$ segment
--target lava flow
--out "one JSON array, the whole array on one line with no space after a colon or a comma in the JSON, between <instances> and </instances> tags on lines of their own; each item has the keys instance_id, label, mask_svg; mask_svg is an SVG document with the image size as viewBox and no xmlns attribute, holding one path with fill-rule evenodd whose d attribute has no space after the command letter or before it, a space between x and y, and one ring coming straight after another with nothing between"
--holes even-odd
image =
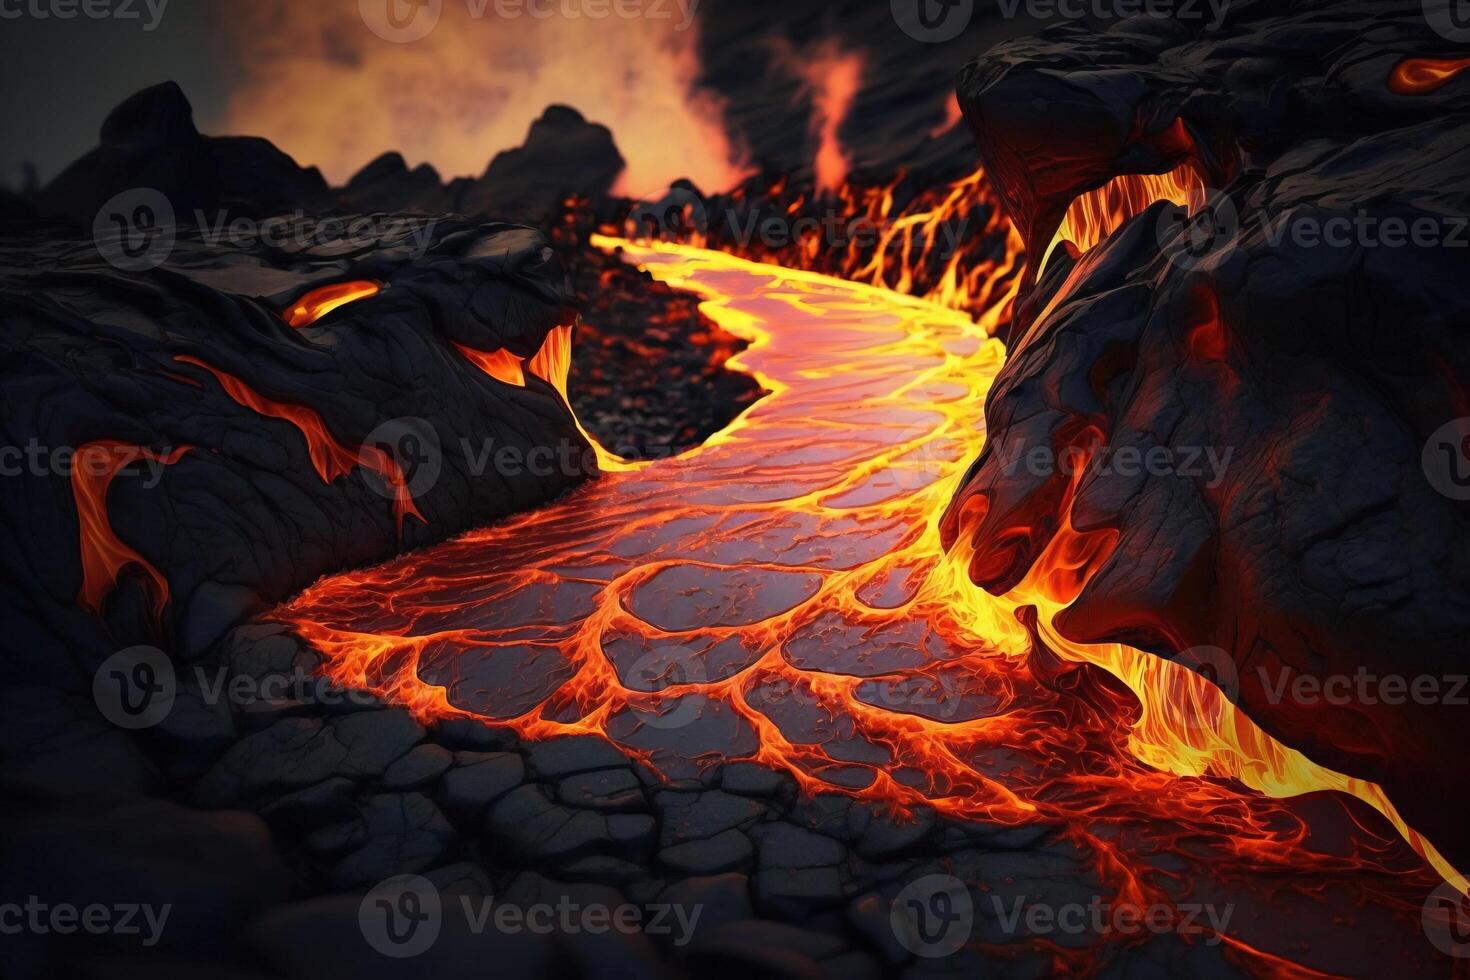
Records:
<instances>
[{"instance_id":1,"label":"lava flow","mask_svg":"<svg viewBox=\"0 0 1470 980\"><path fill-rule=\"evenodd\" d=\"M994 599L969 583L964 554L945 555L938 520L985 439L976 419L1005 351L966 312L877 288L686 246L597 239L603 248L619 247L658 279L703 296L703 312L752 345L730 364L753 374L771 394L702 446L677 458L624 466L547 508L382 565L325 579L274 613L321 652L334 682L377 692L427 720L466 716L534 740L583 733L603 736L672 777L727 759L748 758L791 773L805 791L844 793L900 810L926 804L946 815L1007 825L1047 821L1076 843L1121 902L1176 898L1187 877L1160 865L1185 858L1306 892L1339 882L1402 908L1415 906L1433 878L1384 821L1351 801L1348 840L1325 845L1285 798L1320 789L1342 790L1395 817L1378 789L1328 772L1271 740L1190 672L1125 647L1078 647L1056 634L1050 623L1075 595L1108 542L1076 534L1060 535L1018 590ZM1166 711L1159 698L1182 698L1207 725L1192 729ZM1038 638L1065 661L1052 663L1027 632L1029 606ZM1407 839L1433 862L1433 851L1398 822Z\"/></svg>"}]
</instances>

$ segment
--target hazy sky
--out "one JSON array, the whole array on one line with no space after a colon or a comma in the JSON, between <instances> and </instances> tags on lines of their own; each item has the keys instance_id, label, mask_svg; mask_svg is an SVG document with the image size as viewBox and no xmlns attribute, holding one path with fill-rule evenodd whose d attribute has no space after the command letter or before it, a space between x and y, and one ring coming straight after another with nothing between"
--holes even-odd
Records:
<instances>
[{"instance_id":1,"label":"hazy sky","mask_svg":"<svg viewBox=\"0 0 1470 980\"><path fill-rule=\"evenodd\" d=\"M994 24L991 8L975 2L975 24L947 44L920 44L902 36L884 0L661 0L651 8L698 12L686 21L591 21L581 18L466 18L463 0L445 0L442 23L426 40L392 44L366 29L357 0L89 0L133 11L134 19L39 16L57 0L3 0L0 4L0 181L15 187L24 162L34 162L43 183L96 144L101 122L118 101L143 88L170 79L179 83L192 103L200 131L266 136L304 165L320 165L330 179L340 182L385 149L400 149L412 164L428 160L446 176L478 175L496 151L520 144L529 124L550 102L565 102L611 128L629 164L628 179L656 184L681 175L719 187L729 124L739 128L732 142L755 151L756 160L786 164L782 155L800 147L805 113L796 79L771 79L769 34L790 34L804 53L830 34L864 56L864 89L876 104L905 105L919 133L939 120L953 70L997 39L989 35L1033 29L1018 23ZM689 81L703 69L720 90L689 98ZM860 97L849 130L867 131Z\"/></svg>"},{"instance_id":2,"label":"hazy sky","mask_svg":"<svg viewBox=\"0 0 1470 980\"><path fill-rule=\"evenodd\" d=\"M141 20L24 18L0 20L0 103L0 176L15 186L23 161L34 161L44 182L95 144L100 125L107 113L126 95L170 78L182 84L201 119L217 115L235 68L219 56L219 38L210 12L227 0L170 0L152 32L142 28L151 19L143 0L135 1Z\"/></svg>"}]
</instances>

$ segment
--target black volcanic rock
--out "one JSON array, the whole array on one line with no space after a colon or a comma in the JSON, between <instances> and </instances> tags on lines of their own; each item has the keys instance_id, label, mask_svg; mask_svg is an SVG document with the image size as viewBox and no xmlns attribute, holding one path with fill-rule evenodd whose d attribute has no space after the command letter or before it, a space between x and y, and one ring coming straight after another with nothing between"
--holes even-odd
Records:
<instances>
[{"instance_id":1,"label":"black volcanic rock","mask_svg":"<svg viewBox=\"0 0 1470 980\"><path fill-rule=\"evenodd\" d=\"M256 137L205 137L195 128L192 107L179 85L168 81L136 93L115 108L102 123L99 146L68 167L36 195L36 206L40 212L90 225L104 204L118 194L144 188L162 193L179 216L198 211L211 212L225 203L252 212L318 203L327 192L326 182L315 168L303 168L267 141Z\"/></svg>"},{"instance_id":2,"label":"black volcanic rock","mask_svg":"<svg viewBox=\"0 0 1470 980\"><path fill-rule=\"evenodd\" d=\"M567 106L552 105L532 124L523 147L497 153L482 177L466 192L460 207L467 214L503 214L524 220L541 215L555 205L560 198L572 194L595 197L607 194L626 165L607 127L587 122L579 112Z\"/></svg>"},{"instance_id":3,"label":"black volcanic rock","mask_svg":"<svg viewBox=\"0 0 1470 980\"><path fill-rule=\"evenodd\" d=\"M12 683L44 685L86 697L99 662L133 643L156 645L183 663L208 648L231 624L332 570L370 564L547 500L595 472L588 447L557 390L532 374L522 388L490 378L454 345L534 355L550 331L573 320L564 274L546 243L531 228L451 219L416 223L378 215L360 238L294 248L209 244L194 228L167 229L178 238L158 268L126 273L103 259L116 242L0 236L0 348L3 352L0 445L34 450L0 486L5 541L0 601L13 645L6 664ZM102 589L95 612L79 601L84 579L76 447L109 442L178 454L170 465L132 465L106 484L100 513L125 549L114 585ZM294 330L279 313L311 290L356 279L382 283L382 289ZM537 474L476 463L487 447L569 446L579 466ZM393 491L371 464L391 452L422 519L407 514L399 530ZM151 583L143 563L157 570L168 596ZM258 408L232 384L269 403Z\"/></svg>"},{"instance_id":4,"label":"black volcanic rock","mask_svg":"<svg viewBox=\"0 0 1470 980\"><path fill-rule=\"evenodd\" d=\"M364 211L385 210L401 210L428 213L441 213L456 210L460 188L457 182L450 186L444 185L437 171L426 162L410 170L399 152L387 152L376 158L350 179L347 185L338 192L352 209Z\"/></svg>"},{"instance_id":5,"label":"black volcanic rock","mask_svg":"<svg viewBox=\"0 0 1470 980\"><path fill-rule=\"evenodd\" d=\"M1022 305L1010 356L985 406L989 441L943 520L946 544L973 548L972 579L996 594L1013 588L1062 526L1117 532L1117 546L1055 625L1074 642L1122 642L1213 671L1228 695L1269 733L1331 769L1382 784L1402 814L1462 868L1470 861L1462 814L1470 798L1458 753L1466 709L1453 701L1470 625L1470 504L1452 488L1457 441L1443 428L1470 415L1470 301L1464 220L1470 213L1470 77L1417 97L1391 93L1387 80L1400 59L1464 54L1428 28L1420 2L1357 3L1262 0L1232 4L1224 25L1153 19L1121 22L1101 37L1070 26L996 48L961 73L958 95L983 159L1036 257L1072 199L1122 173L1161 173L1188 161L1210 188L1210 207L1192 220L1168 202L1154 204L1078 260L1060 252ZM1072 445L1096 450L1072 497L1065 467L1027 465L1031 450L1058 453ZM1433 685L1437 696L1413 696L1378 685L1391 676ZM1119 450L1169 460L1163 467L1122 466ZM1388 244L1392 220L1432 233ZM1336 245L1310 231L1349 229ZM1328 682L1349 693L1323 697Z\"/></svg>"}]
</instances>

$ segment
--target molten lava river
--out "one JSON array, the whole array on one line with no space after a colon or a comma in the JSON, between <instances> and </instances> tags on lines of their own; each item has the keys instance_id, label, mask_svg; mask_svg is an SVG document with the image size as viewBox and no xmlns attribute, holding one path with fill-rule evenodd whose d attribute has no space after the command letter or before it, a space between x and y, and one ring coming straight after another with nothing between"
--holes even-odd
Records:
<instances>
[{"instance_id":1,"label":"molten lava river","mask_svg":"<svg viewBox=\"0 0 1470 980\"><path fill-rule=\"evenodd\" d=\"M897 293L685 246L598 239L669 284L701 295L704 313L751 345L732 362L771 391L725 430L682 457L630 464L603 454L605 475L549 506L375 568L327 578L273 613L319 649L335 682L376 692L427 720L467 716L535 740L594 732L673 779L737 757L790 772L806 792L848 794L901 813L926 804L952 820L996 825L1047 824L1071 844L1107 893L1143 904L1213 896L1247 906L1224 937L1232 954L1270 972L1316 975L1293 965L1308 933L1341 935L1351 923L1417 922L1424 897L1443 878L1464 883L1398 816L1377 787L1328 772L1266 736L1192 673L1124 647L1076 647L1051 631L1050 619L1076 595L1106 541L1062 535L1012 595L991 598L965 579L966 556L943 553L938 520L985 437L980 407L1005 353L966 313Z\"/></svg>"}]
</instances>

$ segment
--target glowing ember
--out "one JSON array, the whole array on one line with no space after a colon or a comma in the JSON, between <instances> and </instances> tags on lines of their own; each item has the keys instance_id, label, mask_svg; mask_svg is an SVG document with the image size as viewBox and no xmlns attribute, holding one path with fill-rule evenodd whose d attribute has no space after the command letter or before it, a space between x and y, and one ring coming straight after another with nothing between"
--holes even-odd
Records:
<instances>
[{"instance_id":1,"label":"glowing ember","mask_svg":"<svg viewBox=\"0 0 1470 980\"><path fill-rule=\"evenodd\" d=\"M1470 58L1452 59L1408 58L1396 65L1389 78L1388 87L1393 93L1401 95L1424 95L1432 93L1447 84L1462 72L1470 68Z\"/></svg>"},{"instance_id":2,"label":"glowing ember","mask_svg":"<svg viewBox=\"0 0 1470 980\"><path fill-rule=\"evenodd\" d=\"M375 472L393 490L395 519L400 538L405 515L411 515L423 523L424 519L415 505L403 474L395 458L381 447L364 445L353 451L332 437L320 415L310 407L267 398L241 380L191 355L177 355L174 360L201 368L213 375L227 395L237 403L261 415L281 419L294 425L305 439L313 466L322 481L329 484L363 466Z\"/></svg>"},{"instance_id":3,"label":"glowing ember","mask_svg":"<svg viewBox=\"0 0 1470 980\"><path fill-rule=\"evenodd\" d=\"M603 735L669 773L723 758L749 758L793 774L805 790L843 793L901 808L925 803L946 814L1008 825L1048 820L1085 850L1122 900L1159 901L1167 876L1149 866L1148 854L1200 854L1315 888L1330 879L1401 896L1426 886L1384 838L1322 851L1287 804L1242 789L1236 779L1275 797L1336 788L1395 816L1377 788L1327 772L1265 736L1196 675L1128 648L1070 645L1051 626L1111 547L1109 537L1063 531L1013 594L993 599L970 585L965 547L945 555L939 518L985 438L974 417L1003 359L1004 349L964 313L882 290L676 245L642 247L602 238L601 247L622 246L658 279L705 296L704 312L752 345L730 361L772 392L726 430L680 458L625 467L547 508L372 569L327 578L275 613L322 652L334 682L379 693L425 718L470 717L537 739L584 733ZM1151 842L1123 842L1117 828L1154 827ZM1409 841L1450 875L1428 845L1399 823ZM1186 726L1172 705L1194 706L1201 728ZM1060 659L1034 644L1023 619Z\"/></svg>"},{"instance_id":4,"label":"glowing ember","mask_svg":"<svg viewBox=\"0 0 1470 980\"><path fill-rule=\"evenodd\" d=\"M123 570L131 566L140 572L150 597L155 620L160 620L169 595L167 581L157 569L118 537L111 525L107 511L107 494L113 480L121 470L143 459L171 466L191 448L182 447L165 454L123 442L100 440L79 447L74 458L71 484L80 527L80 545L83 580L78 596L78 605L94 613L100 613L104 599L114 589Z\"/></svg>"},{"instance_id":5,"label":"glowing ember","mask_svg":"<svg viewBox=\"0 0 1470 980\"><path fill-rule=\"evenodd\" d=\"M281 314L289 326L299 329L311 325L332 311L352 302L378 294L383 287L377 282L360 280L337 283L314 289L304 295Z\"/></svg>"}]
</instances>

